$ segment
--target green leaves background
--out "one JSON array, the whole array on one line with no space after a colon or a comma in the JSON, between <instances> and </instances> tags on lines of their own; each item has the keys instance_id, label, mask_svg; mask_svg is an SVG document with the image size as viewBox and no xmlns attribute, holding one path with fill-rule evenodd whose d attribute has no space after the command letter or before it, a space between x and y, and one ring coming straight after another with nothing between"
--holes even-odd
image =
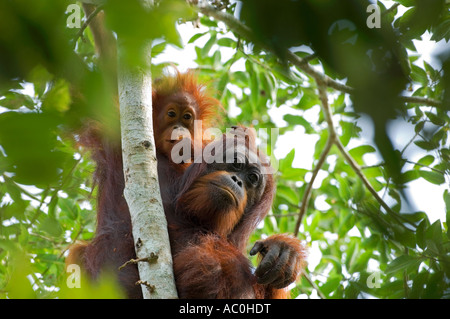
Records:
<instances>
[{"instance_id":1,"label":"green leaves background","mask_svg":"<svg viewBox=\"0 0 450 319\"><path fill-rule=\"evenodd\" d=\"M444 54L440 55L442 68L422 59L413 42L429 31L433 41L449 41L449 4L439 0L424 11L424 1L395 1L390 9L378 1L385 21L399 37L397 56L407 73L408 82L400 94L419 99L395 101L380 108L377 116L355 106L354 96L328 87L327 95L340 142L389 209L383 208L336 145L332 145L314 183L298 235L310 248L310 263L305 272L305 278L291 287L293 297L350 298L449 298L450 275L449 234L450 206L449 182L450 164L448 97L449 78ZM35 1L17 0L0 3L0 29L0 43L0 296L4 298L32 298L121 297L120 292L106 283L93 288L85 284L81 290L66 288L64 262L67 247L73 242L92 238L95 227L95 188L91 180L94 169L88 153L77 145L78 133L86 118L108 120L111 94L97 66L90 30L86 29L80 39L76 37L78 30L65 28L66 7L74 1ZM321 105L316 80L278 55L284 48L277 42L275 52L267 49L263 32L257 38L244 38L237 32L230 31L230 26L178 1L164 1L154 10L144 11L137 1L109 1L104 10L109 11L108 25L130 43L129 60L139 62L146 40L156 38L152 52L155 61L175 47L179 56L191 49L200 76L223 104L224 128L237 123L258 128L279 128L279 136L261 137L272 157L280 151L276 195L271 212L253 235L251 241L280 232L294 233L311 175L324 152L330 133ZM345 73L334 68L320 50L332 41L335 47L346 40L351 30L343 29L333 39L316 37L314 44L307 37L289 38L292 28L288 18L284 28L270 31L286 33L286 44L295 39L295 54L334 80L345 80ZM387 139L376 140L366 134L373 128L364 126L366 113L383 126L394 118L410 128L406 142L401 145L393 144L382 151L383 142L396 140L387 130ZM406 190L419 180L424 187L439 186L444 212L418 211ZM193 22L201 26L184 44L175 27L178 22L186 29ZM316 20L307 21L313 31L315 25L328 19L326 10L314 12ZM235 15L236 4L220 1L222 12ZM343 54L336 63L348 66L355 62L353 54ZM307 138L312 140L311 157L306 159L302 148ZM169 63L152 63L153 74L156 78ZM346 52L359 52L360 48L345 47ZM436 8L440 10L433 20L429 18ZM84 100L75 93L77 89L84 93ZM378 66L383 67L383 60L377 60ZM287 146L280 144L289 137ZM300 160L308 165L297 166ZM370 284L375 277L378 285Z\"/></svg>"}]
</instances>

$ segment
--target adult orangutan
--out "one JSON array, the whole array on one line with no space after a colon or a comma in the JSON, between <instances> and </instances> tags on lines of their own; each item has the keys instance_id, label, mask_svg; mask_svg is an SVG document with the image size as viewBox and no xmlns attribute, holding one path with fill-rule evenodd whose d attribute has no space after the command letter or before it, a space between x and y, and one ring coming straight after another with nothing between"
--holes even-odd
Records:
<instances>
[{"instance_id":1,"label":"adult orangutan","mask_svg":"<svg viewBox=\"0 0 450 319\"><path fill-rule=\"evenodd\" d=\"M243 252L250 233L267 212L271 204L274 186L271 175L261 175L261 166L239 163L223 166L218 163L200 163L196 164L173 162L171 155L173 147L180 141L180 136L190 136L193 142L194 120L202 120L202 129L210 126L217 102L207 95L192 73L177 74L166 78L154 84L153 99L153 120L160 187L168 223L174 261L174 268L180 297L193 298L197 297L226 298L246 297L251 298L271 298L285 296L282 288L297 278L304 256L304 251L298 240L285 235L277 235L256 243L250 254L260 253L262 260L254 275ZM97 227L94 239L89 243L79 244L71 247L66 263L78 263L93 280L103 271L115 273L128 298L142 298L141 288L134 284L140 279L136 265L129 265L119 271L118 267L136 257L128 207L123 196L124 182L120 138L107 137L101 126L93 125L81 137L81 143L90 148L97 167L94 178L98 188ZM215 285L215 275L219 278L220 285Z\"/></svg>"},{"instance_id":2,"label":"adult orangutan","mask_svg":"<svg viewBox=\"0 0 450 319\"><path fill-rule=\"evenodd\" d=\"M142 298L141 287L134 285L140 279L136 265L128 266L117 272L117 268L126 262L136 258L130 215L127 204L123 196L124 184L122 153L120 139L105 135L105 130L101 125L91 124L81 136L81 144L86 146L92 150L92 157L96 163L96 168L94 179L98 188L97 221L97 227L94 239L89 243L80 243L71 247L69 255L66 260L66 264L80 264L90 278L95 279L103 271L108 271L117 274L119 282L129 298ZM153 121L160 187L163 203L170 202L173 197L168 190L182 175L190 163L173 163L171 156L171 150L177 143L181 141L180 137L187 137L193 148L194 138L194 120L200 120L204 129L212 124L212 116L215 112L218 102L207 94L204 86L197 83L196 75L192 72L181 73L177 71L174 75L168 75L158 80L153 87Z\"/></svg>"},{"instance_id":3,"label":"adult orangutan","mask_svg":"<svg viewBox=\"0 0 450 319\"><path fill-rule=\"evenodd\" d=\"M250 251L251 255L260 254L260 262L254 273L249 261L244 254L249 235L269 211L275 187L272 176L263 165L260 157L251 150L256 149L248 146L255 141L251 136L242 144L236 143L243 130L239 128L241 132L237 130L214 142L218 145L210 148L215 150L214 158L218 160L217 153L223 150L223 162L204 160L200 163L194 163L186 171L176 190L177 195L172 206L166 207L166 213L170 213L174 217L169 225L169 231L174 261L174 270L179 298L287 298L287 293L284 288L296 280L305 261L306 252L298 239L287 235L275 235L256 243Z\"/></svg>"}]
</instances>

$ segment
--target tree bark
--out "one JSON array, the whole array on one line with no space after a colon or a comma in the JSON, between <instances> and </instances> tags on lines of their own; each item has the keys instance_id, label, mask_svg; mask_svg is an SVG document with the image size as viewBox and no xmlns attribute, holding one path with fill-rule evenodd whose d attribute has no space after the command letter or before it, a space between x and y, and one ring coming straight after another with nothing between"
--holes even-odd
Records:
<instances>
[{"instance_id":1,"label":"tree bark","mask_svg":"<svg viewBox=\"0 0 450 319\"><path fill-rule=\"evenodd\" d=\"M166 220L161 198L158 179L156 153L152 123L152 81L150 72L151 54L151 45L150 40L145 49L146 69L138 66L132 67L124 64L119 55L118 68L118 80L121 126L123 162L125 181L124 195L129 207L140 277L139 283L142 288L144 299L157 298L171 299L177 297L177 292L173 272L171 252ZM118 40L118 52L126 52L126 41Z\"/></svg>"}]
</instances>

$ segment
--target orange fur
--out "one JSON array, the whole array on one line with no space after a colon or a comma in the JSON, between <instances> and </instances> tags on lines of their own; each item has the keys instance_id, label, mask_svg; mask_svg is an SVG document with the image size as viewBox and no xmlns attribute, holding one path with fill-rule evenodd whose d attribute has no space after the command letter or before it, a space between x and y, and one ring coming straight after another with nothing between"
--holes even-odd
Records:
<instances>
[{"instance_id":1,"label":"orange fur","mask_svg":"<svg viewBox=\"0 0 450 319\"><path fill-rule=\"evenodd\" d=\"M81 268L83 264L83 259L85 251L88 245L88 243L84 242L80 242L75 244L74 244L69 247L69 254L66 259L65 262L66 267L69 265L74 264L79 265Z\"/></svg>"},{"instance_id":2,"label":"orange fur","mask_svg":"<svg viewBox=\"0 0 450 319\"><path fill-rule=\"evenodd\" d=\"M185 207L185 209L201 219L201 222L205 222L220 235L226 237L240 220L244 212L247 202L247 196L245 192L243 197L238 200L238 206L235 206L224 211L217 207L221 203L219 203L211 197L211 182L220 183L221 177L231 174L225 171L218 171L197 179L187 193L183 197L182 202ZM225 190L227 187L222 185ZM232 192L230 189L230 197Z\"/></svg>"},{"instance_id":3,"label":"orange fur","mask_svg":"<svg viewBox=\"0 0 450 319\"><path fill-rule=\"evenodd\" d=\"M251 273L251 266L247 258L240 253L233 245L219 237L212 235L205 235L200 238L198 244L194 245L189 245L174 257L174 272L177 279L177 286L181 296L188 294L189 298L213 298L218 299L241 298L253 298L257 297L252 287L256 284L255 279Z\"/></svg>"},{"instance_id":4,"label":"orange fur","mask_svg":"<svg viewBox=\"0 0 450 319\"><path fill-rule=\"evenodd\" d=\"M211 96L211 95L207 90L205 85L198 83L196 73L192 70L182 73L175 68L175 75L165 76L155 81L153 85L153 106L156 112L164 105L159 105L159 101L163 96L168 96L177 92L185 92L191 95L196 101L198 105L199 113L196 119L202 119L202 130L214 126L215 120L213 115L217 115L217 109L220 105L220 102Z\"/></svg>"}]
</instances>

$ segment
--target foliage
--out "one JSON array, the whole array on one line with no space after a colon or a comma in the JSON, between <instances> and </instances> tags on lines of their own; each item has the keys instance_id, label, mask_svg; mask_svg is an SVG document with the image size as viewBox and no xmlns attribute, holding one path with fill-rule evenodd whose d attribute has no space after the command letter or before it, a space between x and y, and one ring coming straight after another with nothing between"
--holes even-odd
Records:
<instances>
[{"instance_id":1,"label":"foliage","mask_svg":"<svg viewBox=\"0 0 450 319\"><path fill-rule=\"evenodd\" d=\"M138 59L146 39L160 38L154 45L152 55L156 57L173 45L182 47L174 22L189 24L188 19L201 26L184 47L194 48L200 77L209 82L226 111L224 128L237 123L267 129L279 127L279 135L258 136L268 145L267 152L273 156L287 138L291 147L278 159L277 190L272 210L250 240L280 232L297 233L310 247L311 258L320 257L306 269L305 278L291 288L293 296L317 296L325 298L448 298L450 294L450 233L448 229L450 214L449 76L449 51L440 54L441 67L422 59L413 42L429 32L433 41L449 41L450 6L444 1L427 2L425 11L423 0L397 1L388 8L379 2L383 25L397 41L384 43L382 31L357 29L357 36L364 37L366 32L382 38L373 43L369 36L361 46L348 44L356 31L349 27L336 28L336 33L323 35L321 26L330 23L327 8L303 12L305 25L291 25L283 14L270 11L268 20L262 6L252 7L253 1L244 1L241 19L253 33L242 32L241 25L212 14L192 15L193 9L174 1L165 1L150 13L142 9L137 1L110 1L104 8L110 13L109 26L132 44L129 59ZM0 27L12 31L0 34L0 220L0 296L7 298L74 298L79 296L120 297L111 286L83 287L84 291L67 289L64 259L67 248L73 242L92 238L95 227L95 188L92 184L93 165L87 152L76 145L77 133L87 116L107 121L112 97L98 69L90 30L67 29L65 9L72 1L35 1L18 0L0 2ZM407 188L420 181L422 187L439 186L446 212L418 211ZM378 69L365 68L359 55L375 44L384 44L384 50L394 50L395 60L402 70L382 69L393 62L381 55L372 55ZM213 1L217 12L234 15L238 4L227 1ZM390 123L408 127L406 140L400 145L395 138L400 134ZM308 165L296 165L307 150L307 140L314 143ZM356 18L342 6L347 19L366 20L365 2L361 2L365 13ZM278 21L261 30L252 13L265 21ZM371 128L365 124L370 117L376 133L373 139L364 138ZM285 52L293 45L296 58L303 59L300 65ZM168 63L152 64L154 75L158 74ZM330 44L339 55L326 54ZM324 73L334 82L322 82ZM86 99L80 99L75 90L82 91ZM386 91L387 82L395 86ZM431 219L437 213L444 217ZM396 99L398 95L412 97ZM302 28L303 33L291 32ZM305 215L300 217L303 205Z\"/></svg>"}]
</instances>

